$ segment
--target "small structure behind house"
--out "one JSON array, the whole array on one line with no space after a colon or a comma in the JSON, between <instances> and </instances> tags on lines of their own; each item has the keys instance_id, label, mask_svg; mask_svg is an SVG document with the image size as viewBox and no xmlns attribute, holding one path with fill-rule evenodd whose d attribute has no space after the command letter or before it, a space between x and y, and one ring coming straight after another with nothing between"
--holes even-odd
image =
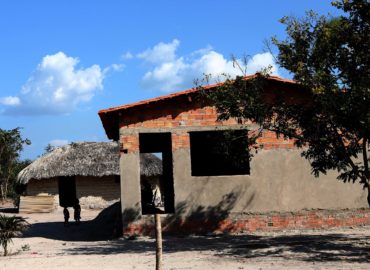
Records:
<instances>
[{"instance_id":1,"label":"small structure behind house","mask_svg":"<svg viewBox=\"0 0 370 270\"><path fill-rule=\"evenodd\" d=\"M18 178L18 183L26 186L25 191L20 200L20 212L51 212L59 206L64 207L74 207L77 198L82 208L99 209L105 208L110 205L119 200L121 192L120 187L119 150L118 143L114 142L82 142L80 143L74 143L57 148L51 152L45 154L31 164L19 173ZM161 162L159 158L151 154L141 155L142 163L142 167L141 171L142 177L145 181L151 181L160 177L162 173Z\"/></svg>"}]
</instances>

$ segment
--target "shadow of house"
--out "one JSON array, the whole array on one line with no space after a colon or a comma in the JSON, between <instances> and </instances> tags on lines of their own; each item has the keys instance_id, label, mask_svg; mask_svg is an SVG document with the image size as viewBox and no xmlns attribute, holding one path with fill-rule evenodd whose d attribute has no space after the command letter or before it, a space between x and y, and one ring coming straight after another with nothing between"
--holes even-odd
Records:
<instances>
[{"instance_id":1,"label":"shadow of house","mask_svg":"<svg viewBox=\"0 0 370 270\"><path fill-rule=\"evenodd\" d=\"M217 256L221 257L238 259L267 258L280 258L287 262L291 261L316 262L314 263L325 262L356 263L367 265L370 259L369 238L364 235L353 235L349 232L344 233L320 235L305 234L280 236L236 235L204 236L191 236L178 238L174 236L166 236L163 240L163 248L166 254L170 255L174 253L194 251L211 251ZM71 247L63 249L63 254L74 255L99 255L127 253L138 254L145 252L152 252L155 248L155 243L153 239L144 238L139 238L135 240L128 240L121 238L122 239L101 243L102 242L92 243L80 248Z\"/></svg>"},{"instance_id":2,"label":"shadow of house","mask_svg":"<svg viewBox=\"0 0 370 270\"><path fill-rule=\"evenodd\" d=\"M247 235L243 234L233 235L218 235L177 237L166 233L163 242L163 247L166 254L188 251L213 251L216 256L239 259L271 257L288 260L311 262L334 262L368 264L370 257L369 237L365 234L352 234L351 229L341 233L315 234L315 232L275 236L269 235ZM126 253L139 254L146 252L153 252L155 245L154 239L140 238L129 240L123 238L107 241L116 238L122 229L120 203L116 203L110 207L102 211L94 220L83 222L78 226L64 227L62 222L37 223L32 225L22 237L38 237L66 241L81 241L88 242L82 247L66 247L61 254L76 255L101 255ZM215 226L218 221L222 221L229 216L228 211L236 201L237 196L230 194L225 196L224 203L215 208L199 209L189 214L189 218L184 220L173 216L164 219L164 223L173 226L180 226L180 230L187 234L192 221L206 220L215 221L210 225ZM130 222L138 221L139 213L128 211L125 216L131 217ZM203 224L200 224L199 232L203 233ZM187 209L185 204L182 209L183 214Z\"/></svg>"},{"instance_id":3,"label":"shadow of house","mask_svg":"<svg viewBox=\"0 0 370 270\"><path fill-rule=\"evenodd\" d=\"M229 218L230 212L234 207L240 195L236 192L225 195L221 201L214 207L208 206L206 207L202 206L198 206L194 209L189 209L186 201L176 205L176 213L166 216L163 221L164 226L163 231L170 233L182 234L186 235L190 233L203 234L220 230L223 230L225 221Z\"/></svg>"},{"instance_id":4,"label":"shadow of house","mask_svg":"<svg viewBox=\"0 0 370 270\"><path fill-rule=\"evenodd\" d=\"M336 261L352 263L368 263L370 260L370 253L369 240L367 236L359 235L348 235L348 233L340 233L336 234L314 235L306 234L279 236L264 236L253 239L248 239L238 241L234 244L229 246L222 255L249 258L254 258L267 256L274 257L279 257L287 260L291 259L295 259L303 261L316 262L334 262Z\"/></svg>"},{"instance_id":5,"label":"shadow of house","mask_svg":"<svg viewBox=\"0 0 370 270\"><path fill-rule=\"evenodd\" d=\"M31 224L29 229L22 236L26 238L31 237L40 237L57 240L68 241L98 241L115 239L122 236L122 230L121 207L120 202L116 202L107 208L101 211L95 219L88 221L81 221L78 226L73 223L66 227L63 222L40 222Z\"/></svg>"},{"instance_id":6,"label":"shadow of house","mask_svg":"<svg viewBox=\"0 0 370 270\"><path fill-rule=\"evenodd\" d=\"M231 210L237 203L240 193L236 191L229 194L224 195L222 200L217 205L205 207L201 206L194 208L188 207L187 201L181 202L176 205L176 213L162 214L162 230L168 235L182 235L197 234L201 235L211 232L220 232L228 229L229 224L228 221L231 214ZM154 235L155 232L154 215L143 215L136 209L130 209L123 211L122 217L123 215L124 235ZM254 200L252 196L250 201Z\"/></svg>"}]
</instances>

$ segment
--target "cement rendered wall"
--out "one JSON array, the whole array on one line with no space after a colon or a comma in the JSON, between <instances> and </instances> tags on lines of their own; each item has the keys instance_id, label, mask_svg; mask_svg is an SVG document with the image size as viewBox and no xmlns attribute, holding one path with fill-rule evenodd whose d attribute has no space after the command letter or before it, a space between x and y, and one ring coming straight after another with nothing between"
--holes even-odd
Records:
<instances>
[{"instance_id":1,"label":"cement rendered wall","mask_svg":"<svg viewBox=\"0 0 370 270\"><path fill-rule=\"evenodd\" d=\"M123 218L123 226L126 227L133 221L137 220L141 218L141 201L140 178L140 157L139 153L128 153L126 154L121 154L120 159L121 188L121 208L123 212L122 216Z\"/></svg>"},{"instance_id":2,"label":"cement rendered wall","mask_svg":"<svg viewBox=\"0 0 370 270\"><path fill-rule=\"evenodd\" d=\"M175 203L175 210L180 210L182 215L187 215L194 211L210 211L216 207L222 207L230 213L256 213L276 211L295 211L313 209L340 209L363 208L367 207L367 193L360 184L344 183L336 179L336 172L331 172L316 179L310 172L310 166L307 160L301 158L299 150L278 149L274 150L262 150L251 160L251 175L197 177L191 176L190 155L190 150L180 149L173 152ZM135 209L135 211L141 212L140 204L141 200L140 189L140 173L138 169L139 154L121 154L122 185L121 189L122 195L122 209Z\"/></svg>"},{"instance_id":3,"label":"cement rendered wall","mask_svg":"<svg viewBox=\"0 0 370 270\"><path fill-rule=\"evenodd\" d=\"M244 231L280 229L315 228L338 226L351 226L365 224L370 224L370 217L367 202L367 192L357 183L344 183L336 179L336 172L330 172L317 178L310 173L311 169L308 161L301 157L299 149L289 148L261 150L252 158L250 175L220 176L197 177L191 176L191 167L189 141L189 134L183 131L172 134L173 152L173 165L175 204L175 213L164 215L164 230L170 232L201 232L222 230L236 232ZM153 228L151 216L141 216L141 207L140 179L139 162L139 151L131 151L127 153L121 151L121 198L123 213L124 232L128 234L144 233L150 233ZM123 145L132 145L138 149L138 132L126 134L129 138Z\"/></svg>"},{"instance_id":4,"label":"cement rendered wall","mask_svg":"<svg viewBox=\"0 0 370 270\"><path fill-rule=\"evenodd\" d=\"M367 207L367 193L360 184L344 183L336 180L336 171L316 178L310 173L310 167L308 162L300 156L300 150L275 149L271 150L262 150L251 160L251 175L229 176L195 177L191 176L190 151L185 149L181 149L174 152L174 171L175 197L176 205L186 205L186 211L190 212L201 209L208 212L214 207L223 207L231 213L256 213L276 211L297 211L305 209L339 209Z\"/></svg>"}]
</instances>

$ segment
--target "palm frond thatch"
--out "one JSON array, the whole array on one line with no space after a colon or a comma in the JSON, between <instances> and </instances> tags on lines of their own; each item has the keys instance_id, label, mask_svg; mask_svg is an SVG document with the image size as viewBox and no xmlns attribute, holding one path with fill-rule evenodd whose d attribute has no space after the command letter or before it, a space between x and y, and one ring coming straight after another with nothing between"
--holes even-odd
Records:
<instances>
[{"instance_id":1,"label":"palm frond thatch","mask_svg":"<svg viewBox=\"0 0 370 270\"><path fill-rule=\"evenodd\" d=\"M90 176L99 177L113 175L120 175L119 162L119 147L117 142L83 142L79 143L74 143L57 148L51 152L44 155L35 161L19 173L17 181L22 184L26 184L31 179L42 179L63 176ZM160 159L151 154L140 154L140 169L141 175L148 176L162 175L162 163Z\"/></svg>"}]
</instances>

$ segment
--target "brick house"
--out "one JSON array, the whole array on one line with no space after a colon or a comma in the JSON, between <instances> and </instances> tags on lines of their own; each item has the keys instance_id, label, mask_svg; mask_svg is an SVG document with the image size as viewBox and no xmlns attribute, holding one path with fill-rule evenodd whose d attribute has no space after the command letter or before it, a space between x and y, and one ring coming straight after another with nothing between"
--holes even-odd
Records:
<instances>
[{"instance_id":1,"label":"brick house","mask_svg":"<svg viewBox=\"0 0 370 270\"><path fill-rule=\"evenodd\" d=\"M101 110L99 114L108 138L120 142L120 158L121 176L121 198L125 233L144 233L151 230L152 226L151 220L142 209L145 202L140 175L140 154L145 153L158 153L162 157L163 173L161 181L161 191L164 203L164 231L172 230L188 232L221 231L245 231L281 229L302 227L311 228L370 223L366 196L360 185L344 184L336 180L336 172L331 172L317 179L311 176L309 162L300 157L300 150L294 147L294 141L278 138L274 133L265 132L258 142L262 149L249 161L247 154L239 150L248 149L243 140L254 126L252 122L242 125L233 119L221 122L217 120L217 113L215 108L201 96L197 88L122 106ZM287 101L302 104L306 102L306 95L295 82L271 75L267 80L265 92L268 101L283 96ZM210 91L215 90L214 85L206 88ZM239 140L227 140L231 135ZM228 151L229 155L222 155L222 151ZM244 78L250 80L255 75Z\"/></svg>"}]
</instances>

